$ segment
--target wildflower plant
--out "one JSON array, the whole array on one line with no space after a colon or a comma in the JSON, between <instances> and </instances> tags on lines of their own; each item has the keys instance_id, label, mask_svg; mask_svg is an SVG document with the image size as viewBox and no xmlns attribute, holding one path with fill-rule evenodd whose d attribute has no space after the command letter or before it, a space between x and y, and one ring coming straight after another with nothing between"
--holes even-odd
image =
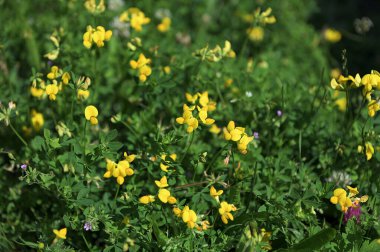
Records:
<instances>
[{"instance_id":1,"label":"wildflower plant","mask_svg":"<svg viewBox=\"0 0 380 252\"><path fill-rule=\"evenodd\" d=\"M0 1L0 22L4 27L0 37L0 237L0 251L275 251L377 251L377 240L380 236L378 164L380 148L378 123L380 75L376 70L361 72L352 67L350 52L342 54L342 64L334 65L327 50L332 46L339 46L352 36L342 30L330 32L312 27L310 15L315 11L315 1L223 1L198 1L195 5L185 1L128 1L118 0L54 1L34 1ZM332 43L323 43L322 33ZM368 37L376 29L367 30Z\"/></svg>"}]
</instances>

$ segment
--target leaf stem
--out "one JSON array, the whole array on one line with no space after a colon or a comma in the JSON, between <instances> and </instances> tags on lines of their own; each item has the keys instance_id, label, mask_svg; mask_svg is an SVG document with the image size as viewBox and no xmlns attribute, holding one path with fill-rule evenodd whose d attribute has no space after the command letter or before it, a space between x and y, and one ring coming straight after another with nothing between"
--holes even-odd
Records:
<instances>
[{"instance_id":1,"label":"leaf stem","mask_svg":"<svg viewBox=\"0 0 380 252\"><path fill-rule=\"evenodd\" d=\"M11 123L12 122L9 122L9 126L10 126L12 130L23 144L27 147L28 147L28 144L27 143L21 136L13 126Z\"/></svg>"}]
</instances>

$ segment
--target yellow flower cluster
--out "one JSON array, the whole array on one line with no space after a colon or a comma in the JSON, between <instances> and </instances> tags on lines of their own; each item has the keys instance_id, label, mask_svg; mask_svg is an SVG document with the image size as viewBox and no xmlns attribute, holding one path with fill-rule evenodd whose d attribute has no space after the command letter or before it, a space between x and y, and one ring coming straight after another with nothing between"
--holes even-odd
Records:
<instances>
[{"instance_id":1,"label":"yellow flower cluster","mask_svg":"<svg viewBox=\"0 0 380 252\"><path fill-rule=\"evenodd\" d=\"M146 17L144 13L140 9L133 7L134 8L129 8L128 10L124 12L119 16L119 20L122 22L130 22L130 26L136 31L138 32L142 31L142 26L147 24L150 23L150 18Z\"/></svg>"},{"instance_id":2,"label":"yellow flower cluster","mask_svg":"<svg viewBox=\"0 0 380 252\"><path fill-rule=\"evenodd\" d=\"M58 58L60 50L60 39L56 31L50 36L50 39L52 42L55 48L51 51L45 54L44 57L48 58L50 60L56 60Z\"/></svg>"},{"instance_id":3,"label":"yellow flower cluster","mask_svg":"<svg viewBox=\"0 0 380 252\"><path fill-rule=\"evenodd\" d=\"M252 24L252 27L251 27L247 29L247 33L248 37L251 41L258 42L262 41L264 38L265 32L263 26L267 25L268 24L273 24L276 22L276 18L272 15L271 16L272 10L271 8L267 8L266 10L262 12L260 7L251 14L246 14L242 17L245 22Z\"/></svg>"},{"instance_id":4,"label":"yellow flower cluster","mask_svg":"<svg viewBox=\"0 0 380 252\"><path fill-rule=\"evenodd\" d=\"M359 192L357 188L354 188L350 186L346 186L349 191L348 196L346 191L342 188L338 188L334 190L333 195L330 199L331 204L339 204L341 208L342 212L347 212L348 209L353 206L353 202L357 204L357 203L361 202L365 202L369 199L368 198L367 194L359 198L354 196L360 193Z\"/></svg>"},{"instance_id":5,"label":"yellow flower cluster","mask_svg":"<svg viewBox=\"0 0 380 252\"><path fill-rule=\"evenodd\" d=\"M105 7L104 0L99 0L99 2L100 3L96 4L96 0L86 0L84 4L85 8L91 13L94 14L99 14L105 11Z\"/></svg>"},{"instance_id":6,"label":"yellow flower cluster","mask_svg":"<svg viewBox=\"0 0 380 252\"><path fill-rule=\"evenodd\" d=\"M231 213L232 211L236 211L238 209L232 204L230 204L225 201L224 201L220 203L219 200L219 196L223 194L223 190L218 190L218 191L213 187L215 186L211 186L210 191L210 196L212 196L220 205L219 210L218 210L221 217L222 221L224 224L228 224L228 220L229 220L233 221L234 219L233 215Z\"/></svg>"},{"instance_id":7,"label":"yellow flower cluster","mask_svg":"<svg viewBox=\"0 0 380 252\"><path fill-rule=\"evenodd\" d=\"M177 157L178 156L174 153L169 155L163 154L161 156L160 169L165 172L168 172L168 169L173 161L176 161Z\"/></svg>"},{"instance_id":8,"label":"yellow flower cluster","mask_svg":"<svg viewBox=\"0 0 380 252\"><path fill-rule=\"evenodd\" d=\"M168 177L164 176L159 180L156 180L155 183L159 189L157 197L161 200L160 201L164 203L175 204L177 201L175 197L171 195L171 193L168 189L164 189L170 185L167 182L167 178ZM139 202L143 204L147 204L151 203L155 201L155 196L150 195L146 195L141 197L140 196Z\"/></svg>"},{"instance_id":9,"label":"yellow flower cluster","mask_svg":"<svg viewBox=\"0 0 380 252\"><path fill-rule=\"evenodd\" d=\"M342 91L349 89L362 87L362 92L363 96L367 98L368 104L368 115L373 118L378 110L379 112L380 108L379 99L372 99L372 95L376 89L380 89L380 74L378 71L372 70L371 73L367 74L362 77L358 74L354 77L351 74L347 77L341 75L337 78L332 78L330 82L331 87L335 90Z\"/></svg>"},{"instance_id":10,"label":"yellow flower cluster","mask_svg":"<svg viewBox=\"0 0 380 252\"><path fill-rule=\"evenodd\" d=\"M107 159L106 162L106 167L107 171L104 173L103 177L106 178L115 177L118 184L121 185L124 183L126 175L127 176L131 176L134 174L134 170L130 166L130 164L134 161L135 157L133 154L129 155L125 152L124 153L124 159L120 161L117 163L111 160Z\"/></svg>"},{"instance_id":11,"label":"yellow flower cluster","mask_svg":"<svg viewBox=\"0 0 380 252\"><path fill-rule=\"evenodd\" d=\"M147 79L147 77L151 75L152 71L151 67L149 66L151 63L151 59L145 57L145 55L141 53L137 61L133 60L130 61L130 65L132 69L137 69L139 73L139 78L141 82L145 82Z\"/></svg>"},{"instance_id":12,"label":"yellow flower cluster","mask_svg":"<svg viewBox=\"0 0 380 252\"><path fill-rule=\"evenodd\" d=\"M199 58L203 61L206 60L210 62L217 62L226 57L232 58L236 58L236 54L233 50L230 42L226 40L223 48L217 44L213 49L209 49L208 45L205 47L201 49L197 50L193 53L194 56Z\"/></svg>"},{"instance_id":13,"label":"yellow flower cluster","mask_svg":"<svg viewBox=\"0 0 380 252\"><path fill-rule=\"evenodd\" d=\"M62 84L63 84L67 85L69 82L71 78L70 74L67 72L63 72L63 70L58 68L57 66L52 66L50 72L47 74L47 78L46 82L40 78L38 77L33 80L31 89L30 90L32 96L39 98L43 97L46 94L49 98L49 99L53 101L56 100L57 95L62 89Z\"/></svg>"},{"instance_id":14,"label":"yellow flower cluster","mask_svg":"<svg viewBox=\"0 0 380 252\"><path fill-rule=\"evenodd\" d=\"M213 119L208 117L208 112L214 111L216 108L216 103L210 100L208 96L208 92L207 91L193 95L186 93L186 97L187 101L195 105L188 106L187 104L183 104L183 113L181 117L176 118L176 122L179 124L187 124L187 133L191 133L198 128L199 124L199 120L205 125L211 125L216 121ZM192 113L197 111L198 120ZM195 103L198 101L198 104ZM197 108L197 110L194 109Z\"/></svg>"},{"instance_id":15,"label":"yellow flower cluster","mask_svg":"<svg viewBox=\"0 0 380 252\"><path fill-rule=\"evenodd\" d=\"M103 47L104 45L104 41L108 41L111 39L112 35L112 31L107 29L107 32L103 26L97 26L96 29L89 25L88 27L87 25L87 29L83 36L83 44L86 48L90 49L92 47L93 43L98 47Z\"/></svg>"},{"instance_id":16,"label":"yellow flower cluster","mask_svg":"<svg viewBox=\"0 0 380 252\"><path fill-rule=\"evenodd\" d=\"M228 127L223 128L223 131L225 140L230 141L237 142L237 147L239 151L243 154L246 154L248 145L254 138L253 136L249 137L245 132L245 128L241 127L235 127L235 123L234 121L230 121L227 126Z\"/></svg>"},{"instance_id":17,"label":"yellow flower cluster","mask_svg":"<svg viewBox=\"0 0 380 252\"><path fill-rule=\"evenodd\" d=\"M171 19L168 17L164 17L161 22L157 27L158 31L159 31L163 33L167 32L170 28L171 24Z\"/></svg>"},{"instance_id":18,"label":"yellow flower cluster","mask_svg":"<svg viewBox=\"0 0 380 252\"><path fill-rule=\"evenodd\" d=\"M63 228L59 230L55 229L54 228L53 232L56 236L57 239L66 239L67 232L67 228Z\"/></svg>"}]
</instances>

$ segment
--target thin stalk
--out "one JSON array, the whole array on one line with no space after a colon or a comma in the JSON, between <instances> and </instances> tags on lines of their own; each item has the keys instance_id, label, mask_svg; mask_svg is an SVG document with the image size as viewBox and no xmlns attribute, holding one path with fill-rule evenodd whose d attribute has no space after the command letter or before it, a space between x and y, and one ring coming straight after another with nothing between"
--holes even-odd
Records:
<instances>
[{"instance_id":1,"label":"thin stalk","mask_svg":"<svg viewBox=\"0 0 380 252\"><path fill-rule=\"evenodd\" d=\"M12 130L23 144L27 147L28 147L28 144L27 143L21 136L13 126L11 123L12 122L9 122L9 126L10 126Z\"/></svg>"},{"instance_id":2,"label":"thin stalk","mask_svg":"<svg viewBox=\"0 0 380 252\"><path fill-rule=\"evenodd\" d=\"M344 213L342 212L339 223L339 229L340 231L341 227L343 219Z\"/></svg>"},{"instance_id":3,"label":"thin stalk","mask_svg":"<svg viewBox=\"0 0 380 252\"><path fill-rule=\"evenodd\" d=\"M85 237L83 233L81 235L89 251L91 251L91 249L88 243L88 242Z\"/></svg>"},{"instance_id":4,"label":"thin stalk","mask_svg":"<svg viewBox=\"0 0 380 252\"><path fill-rule=\"evenodd\" d=\"M180 185L174 188L175 189L179 189L195 186L201 186L201 185L209 183L208 181L200 181L202 182L197 182L181 185Z\"/></svg>"},{"instance_id":5,"label":"thin stalk","mask_svg":"<svg viewBox=\"0 0 380 252\"><path fill-rule=\"evenodd\" d=\"M188 137L188 142L190 138L190 142L191 143L187 144L187 146L179 163L183 163L182 162L186 156L189 149L192 144L194 138L194 134L196 133L192 132Z\"/></svg>"},{"instance_id":6,"label":"thin stalk","mask_svg":"<svg viewBox=\"0 0 380 252\"><path fill-rule=\"evenodd\" d=\"M119 193L120 187L120 185L118 185L116 193L114 198L115 202L116 205L117 198Z\"/></svg>"}]
</instances>

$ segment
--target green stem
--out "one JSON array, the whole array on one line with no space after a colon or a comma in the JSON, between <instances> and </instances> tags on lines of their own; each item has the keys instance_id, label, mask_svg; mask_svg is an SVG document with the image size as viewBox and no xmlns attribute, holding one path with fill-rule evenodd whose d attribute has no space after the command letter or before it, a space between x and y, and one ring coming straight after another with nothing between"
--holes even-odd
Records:
<instances>
[{"instance_id":1,"label":"green stem","mask_svg":"<svg viewBox=\"0 0 380 252\"><path fill-rule=\"evenodd\" d=\"M82 160L84 168L85 168L86 158L85 159L86 155L86 143L87 141L86 136L87 120L85 122L83 134L83 139L84 137L83 144L83 151ZM85 176L87 172L85 170Z\"/></svg>"},{"instance_id":2,"label":"green stem","mask_svg":"<svg viewBox=\"0 0 380 252\"><path fill-rule=\"evenodd\" d=\"M81 235L89 251L91 251L91 249L83 233Z\"/></svg>"},{"instance_id":3,"label":"green stem","mask_svg":"<svg viewBox=\"0 0 380 252\"><path fill-rule=\"evenodd\" d=\"M120 187L120 185L118 185L116 193L114 198L115 202L116 205L117 198L119 193Z\"/></svg>"},{"instance_id":4,"label":"green stem","mask_svg":"<svg viewBox=\"0 0 380 252\"><path fill-rule=\"evenodd\" d=\"M12 130L23 144L27 147L28 147L28 144L27 143L21 136L13 126L11 123L12 122L9 122L9 126L10 126Z\"/></svg>"},{"instance_id":5,"label":"green stem","mask_svg":"<svg viewBox=\"0 0 380 252\"><path fill-rule=\"evenodd\" d=\"M340 231L341 227L343 219L344 213L342 212L339 223L339 229Z\"/></svg>"},{"instance_id":6,"label":"green stem","mask_svg":"<svg viewBox=\"0 0 380 252\"><path fill-rule=\"evenodd\" d=\"M192 132L188 137L188 141L190 137L190 142L187 146L179 163L183 163L182 162L186 156L189 149L192 144L194 138L194 134L196 133Z\"/></svg>"}]
</instances>

